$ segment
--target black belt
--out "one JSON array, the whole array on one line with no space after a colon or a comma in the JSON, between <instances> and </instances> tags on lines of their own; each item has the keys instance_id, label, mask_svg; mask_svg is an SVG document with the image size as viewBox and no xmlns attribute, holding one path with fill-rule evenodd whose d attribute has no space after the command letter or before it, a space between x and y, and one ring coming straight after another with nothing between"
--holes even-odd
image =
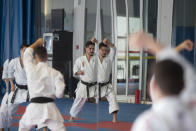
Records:
<instances>
[{"instance_id":1,"label":"black belt","mask_svg":"<svg viewBox=\"0 0 196 131\"><path fill-rule=\"evenodd\" d=\"M98 83L99 87L98 86L99 90L99 98L101 98L101 88L109 84L111 82L107 81L109 82L102 83ZM106 91L107 93L108 88L108 86Z\"/></svg>"},{"instance_id":2,"label":"black belt","mask_svg":"<svg viewBox=\"0 0 196 131\"><path fill-rule=\"evenodd\" d=\"M16 86L20 89L28 90L28 86L26 85L20 85L16 83Z\"/></svg>"},{"instance_id":3,"label":"black belt","mask_svg":"<svg viewBox=\"0 0 196 131\"><path fill-rule=\"evenodd\" d=\"M96 82L89 83L87 82L81 81L82 84L86 85L87 97L88 99L89 97L89 88L96 85L98 83Z\"/></svg>"},{"instance_id":4,"label":"black belt","mask_svg":"<svg viewBox=\"0 0 196 131\"><path fill-rule=\"evenodd\" d=\"M34 98L33 98L29 101L32 103L46 103L53 102L55 101L51 98L45 97L36 97Z\"/></svg>"},{"instance_id":5,"label":"black belt","mask_svg":"<svg viewBox=\"0 0 196 131\"><path fill-rule=\"evenodd\" d=\"M26 85L20 85L16 83L17 88L15 90L12 97L11 102L12 103L14 103L16 95L18 91L18 89L21 89L28 90L28 86ZM29 92L28 92L26 101L28 102L29 100Z\"/></svg>"}]
</instances>

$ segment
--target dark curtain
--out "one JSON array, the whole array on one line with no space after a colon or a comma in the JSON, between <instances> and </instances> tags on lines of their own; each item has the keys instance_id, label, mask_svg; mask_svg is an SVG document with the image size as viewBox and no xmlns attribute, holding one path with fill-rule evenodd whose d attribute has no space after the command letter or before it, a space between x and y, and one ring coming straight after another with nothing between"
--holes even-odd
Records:
<instances>
[{"instance_id":1,"label":"dark curtain","mask_svg":"<svg viewBox=\"0 0 196 131\"><path fill-rule=\"evenodd\" d=\"M3 63L6 59L11 59L20 55L19 50L20 47L22 43L26 43L29 44L35 41L36 20L36 4L37 0L0 0L0 63L1 67Z\"/></svg>"}]
</instances>

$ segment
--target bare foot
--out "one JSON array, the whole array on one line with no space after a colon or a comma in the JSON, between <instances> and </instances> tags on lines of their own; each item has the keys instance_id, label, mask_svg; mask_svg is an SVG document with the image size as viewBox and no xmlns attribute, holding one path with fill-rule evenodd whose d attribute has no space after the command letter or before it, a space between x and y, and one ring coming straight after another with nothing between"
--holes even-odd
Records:
<instances>
[{"instance_id":1,"label":"bare foot","mask_svg":"<svg viewBox=\"0 0 196 131\"><path fill-rule=\"evenodd\" d=\"M1 128L0 131L4 131L4 128Z\"/></svg>"},{"instance_id":2,"label":"bare foot","mask_svg":"<svg viewBox=\"0 0 196 131\"><path fill-rule=\"evenodd\" d=\"M115 119L114 118L112 122L114 123L116 123L119 122Z\"/></svg>"},{"instance_id":3,"label":"bare foot","mask_svg":"<svg viewBox=\"0 0 196 131\"><path fill-rule=\"evenodd\" d=\"M74 117L70 117L69 121L72 122L74 121Z\"/></svg>"},{"instance_id":4,"label":"bare foot","mask_svg":"<svg viewBox=\"0 0 196 131\"><path fill-rule=\"evenodd\" d=\"M117 122L117 113L115 113L117 112L113 113L113 118L112 122L115 123Z\"/></svg>"}]
</instances>

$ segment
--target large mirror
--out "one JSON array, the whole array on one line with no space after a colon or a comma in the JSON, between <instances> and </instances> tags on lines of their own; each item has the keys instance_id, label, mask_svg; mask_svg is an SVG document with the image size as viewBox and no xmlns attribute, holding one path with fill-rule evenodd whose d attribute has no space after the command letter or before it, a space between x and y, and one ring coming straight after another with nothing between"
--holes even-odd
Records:
<instances>
[{"instance_id":1,"label":"large mirror","mask_svg":"<svg viewBox=\"0 0 196 131\"><path fill-rule=\"evenodd\" d=\"M81 56L85 55L85 45L88 40L89 42L91 38L94 37L96 24L97 0L76 1L70 0L52 1L54 0L45 0L43 4L45 15L46 13L45 20L46 25L45 32L53 33L53 47L52 66L63 73L65 80L66 85L65 98L55 101L60 111L64 118L64 122L67 130L69 131L80 130L96 130L98 121L97 109L97 105L95 99L85 99L86 95L79 97L78 94L82 93L86 93L86 89L85 92L75 92L80 88L84 88L80 86L82 84L80 76L75 75L73 71L77 65L76 60ZM74 51L68 51L75 47L73 45L74 32L75 26L74 21L75 19L75 23L80 22L81 25L83 25L83 30L79 29L84 33L78 35L80 36L83 35L83 41L80 41L80 39L76 40L77 45L80 46L77 48L82 48L80 56L73 58ZM64 33L60 30L56 30L52 28L53 24L53 19L56 17L51 14L54 9L63 9L64 13L63 19L64 23ZM62 52L58 52L60 48L64 48ZM84 73L88 75L86 71L88 69L83 69ZM77 6L80 6L81 10L77 10ZM81 18L76 18L77 15ZM64 45L66 46L60 46L60 44ZM69 55L72 57L65 57ZM85 82L90 82L88 81L82 80ZM90 90L90 97L92 93ZM70 36L73 39L69 39ZM83 21L81 20L83 16ZM65 55L60 55L62 53ZM62 59L58 58L62 57ZM72 60L75 59L75 61ZM56 41L55 39L56 36Z\"/></svg>"},{"instance_id":2,"label":"large mirror","mask_svg":"<svg viewBox=\"0 0 196 131\"><path fill-rule=\"evenodd\" d=\"M67 131L89 131L93 130L108 131L112 130L127 131L131 130L133 123L140 114L151 107L152 101L149 95L149 82L152 76L151 71L151 66L156 60L154 56L145 51L138 50L129 45L129 36L137 31L144 30L150 33L151 37L157 37L158 41L166 43L164 46L171 46L175 47L184 40L189 39L196 42L196 0L166 0L162 1L154 0L36 0L30 3L20 0L19 5L15 6L13 0L8 0L7 4L5 0L1 5L0 1L0 14L1 12L0 23L0 30L0 60L1 66L7 58L11 59L19 55L19 44L14 44L14 41L19 42L23 41L28 44L33 43L38 37L43 37L45 41L44 45L47 49L48 57L48 65L61 72L63 79L66 84L63 98L54 100L56 105L63 117L65 126ZM20 104L13 116L13 122L10 131L18 131L19 121L24 113L28 102L20 103ZM194 50L190 52L184 51L180 53L193 64L196 65L196 47L194 44ZM4 81L0 79L0 95L2 100L6 90ZM22 14L18 14L13 10L21 7ZM6 12L6 6L10 7L9 12ZM22 31L15 29L21 27ZM28 7L28 12L23 6ZM2 68L0 68L0 74L2 74ZM163 7L169 8L165 11ZM26 16L29 12L30 15ZM19 17L20 15L25 17Z\"/></svg>"}]
</instances>

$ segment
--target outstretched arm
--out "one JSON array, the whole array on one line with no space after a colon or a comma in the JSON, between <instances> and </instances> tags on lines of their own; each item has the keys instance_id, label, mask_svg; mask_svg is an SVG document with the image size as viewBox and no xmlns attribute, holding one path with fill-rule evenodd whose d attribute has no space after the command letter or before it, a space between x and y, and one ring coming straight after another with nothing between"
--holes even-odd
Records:
<instances>
[{"instance_id":1,"label":"outstretched arm","mask_svg":"<svg viewBox=\"0 0 196 131\"><path fill-rule=\"evenodd\" d=\"M139 49L143 49L147 48L152 54L156 55L156 57L157 61L161 61L166 59L170 59L178 63L182 66L184 71L185 89L182 94L183 97L185 101L189 99L191 95L195 95L196 92L195 87L196 76L196 72L192 65L183 57L175 51L173 49L169 48L164 48L159 45L155 40L149 37L147 33L142 32L138 32L140 33L137 33L132 36L131 35L130 44L136 47L139 47Z\"/></svg>"},{"instance_id":2,"label":"outstretched arm","mask_svg":"<svg viewBox=\"0 0 196 131\"><path fill-rule=\"evenodd\" d=\"M159 53L163 48L158 42L147 33L143 32L138 32L130 36L129 40L129 44L133 47L137 48L141 50L143 49L147 49L151 54L155 55Z\"/></svg>"},{"instance_id":3,"label":"outstretched arm","mask_svg":"<svg viewBox=\"0 0 196 131\"><path fill-rule=\"evenodd\" d=\"M116 48L113 43L111 43L109 44L110 50L109 55L108 55L111 61L113 62L115 58L116 52Z\"/></svg>"},{"instance_id":4,"label":"outstretched arm","mask_svg":"<svg viewBox=\"0 0 196 131\"><path fill-rule=\"evenodd\" d=\"M110 49L110 51L108 55L111 61L113 61L115 57L116 53L116 48L112 42L111 42L106 38L104 38L103 43L109 47Z\"/></svg>"},{"instance_id":5,"label":"outstretched arm","mask_svg":"<svg viewBox=\"0 0 196 131\"><path fill-rule=\"evenodd\" d=\"M38 40L33 43L33 44L29 47L33 49L37 47L38 46L43 46L44 42L43 38L39 38Z\"/></svg>"},{"instance_id":6,"label":"outstretched arm","mask_svg":"<svg viewBox=\"0 0 196 131\"><path fill-rule=\"evenodd\" d=\"M140 49L145 49L145 48L149 50L149 52L155 55L163 49L163 47L154 39L148 34L144 32L140 32L136 33L130 37L130 41L129 43L133 46L138 47ZM186 40L184 41L178 45L175 49L175 51L179 52L183 50L185 50L192 51L193 49L193 42L190 40Z\"/></svg>"},{"instance_id":7,"label":"outstretched arm","mask_svg":"<svg viewBox=\"0 0 196 131\"><path fill-rule=\"evenodd\" d=\"M93 43L95 43L95 48L94 53L98 55L99 46L98 42L95 37L92 37L90 41Z\"/></svg>"},{"instance_id":8,"label":"outstretched arm","mask_svg":"<svg viewBox=\"0 0 196 131\"><path fill-rule=\"evenodd\" d=\"M184 41L178 45L175 49L177 52L181 52L183 50L192 51L193 49L193 45L194 45L192 41L190 40L186 40Z\"/></svg>"},{"instance_id":9,"label":"outstretched arm","mask_svg":"<svg viewBox=\"0 0 196 131\"><path fill-rule=\"evenodd\" d=\"M24 55L23 61L26 72L27 74L29 71L33 71L35 65L34 62L33 53L34 49L38 46L43 46L44 43L42 38L40 38L28 48L25 50Z\"/></svg>"}]
</instances>

